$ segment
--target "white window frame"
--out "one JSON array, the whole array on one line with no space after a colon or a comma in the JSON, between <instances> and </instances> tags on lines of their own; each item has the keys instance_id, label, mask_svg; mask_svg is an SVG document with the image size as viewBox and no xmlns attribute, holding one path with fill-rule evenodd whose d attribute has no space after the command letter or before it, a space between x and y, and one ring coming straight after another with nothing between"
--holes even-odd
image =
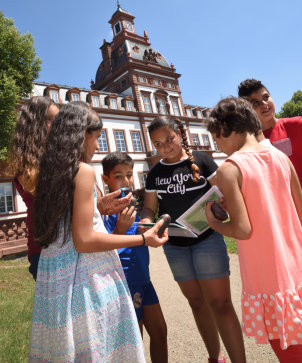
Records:
<instances>
[{"instance_id":1,"label":"white window frame","mask_svg":"<svg viewBox=\"0 0 302 363\"><path fill-rule=\"evenodd\" d=\"M116 145L117 151L123 152L127 152L127 148L126 144L125 135L123 131L124 130L114 130L114 133ZM123 137L120 137L121 136Z\"/></svg>"},{"instance_id":2,"label":"white window frame","mask_svg":"<svg viewBox=\"0 0 302 363\"><path fill-rule=\"evenodd\" d=\"M107 134L105 130L103 129L100 134L100 137L98 138L99 150L101 152L109 152L109 147L108 143ZM106 147L103 146L106 145Z\"/></svg>"},{"instance_id":3,"label":"white window frame","mask_svg":"<svg viewBox=\"0 0 302 363\"><path fill-rule=\"evenodd\" d=\"M0 210L0 215L2 214L6 214L10 212L14 212L14 201L13 186L11 182L3 182L5 183L0 183L0 186L3 186L3 194L0 193L0 203L2 209L2 203L4 207L4 211L3 211ZM9 196L11 198L11 202L9 202L8 200ZM9 204L11 203L11 207L8 207L8 203Z\"/></svg>"},{"instance_id":4,"label":"white window frame","mask_svg":"<svg viewBox=\"0 0 302 363\"><path fill-rule=\"evenodd\" d=\"M139 179L141 188L145 188L146 186L146 181L148 173L146 172L140 172L139 175Z\"/></svg>"},{"instance_id":5,"label":"white window frame","mask_svg":"<svg viewBox=\"0 0 302 363\"><path fill-rule=\"evenodd\" d=\"M202 117L201 111L199 110L197 110L196 113L196 117L199 119L203 118Z\"/></svg>"},{"instance_id":6,"label":"white window frame","mask_svg":"<svg viewBox=\"0 0 302 363\"><path fill-rule=\"evenodd\" d=\"M193 145L198 146L200 146L200 139L198 135L199 134L192 134Z\"/></svg>"},{"instance_id":7,"label":"white window frame","mask_svg":"<svg viewBox=\"0 0 302 363\"><path fill-rule=\"evenodd\" d=\"M172 100L172 104L173 110L175 116L180 116L180 112L179 105L177 100Z\"/></svg>"},{"instance_id":8,"label":"white window frame","mask_svg":"<svg viewBox=\"0 0 302 363\"><path fill-rule=\"evenodd\" d=\"M204 146L211 146L210 142L210 138L209 135L205 134L202 134L203 147Z\"/></svg>"},{"instance_id":9,"label":"white window frame","mask_svg":"<svg viewBox=\"0 0 302 363\"><path fill-rule=\"evenodd\" d=\"M128 111L133 111L134 107L133 102L130 100L126 100L127 108Z\"/></svg>"},{"instance_id":10,"label":"white window frame","mask_svg":"<svg viewBox=\"0 0 302 363\"><path fill-rule=\"evenodd\" d=\"M72 101L80 101L80 95L77 93L72 93Z\"/></svg>"},{"instance_id":11,"label":"white window frame","mask_svg":"<svg viewBox=\"0 0 302 363\"><path fill-rule=\"evenodd\" d=\"M51 88L50 93L50 97L55 103L59 103L59 91L57 90L52 90Z\"/></svg>"},{"instance_id":12,"label":"white window frame","mask_svg":"<svg viewBox=\"0 0 302 363\"><path fill-rule=\"evenodd\" d=\"M92 103L93 107L99 108L100 107L100 103L99 96L93 95L92 96Z\"/></svg>"},{"instance_id":13,"label":"white window frame","mask_svg":"<svg viewBox=\"0 0 302 363\"><path fill-rule=\"evenodd\" d=\"M151 104L151 100L149 96L143 96L143 100L145 112L148 113L153 113L153 112ZM146 101L147 99L147 103Z\"/></svg>"},{"instance_id":14,"label":"white window frame","mask_svg":"<svg viewBox=\"0 0 302 363\"><path fill-rule=\"evenodd\" d=\"M140 132L138 131L131 131L131 135L133 146L134 152L142 152L143 150L141 139Z\"/></svg>"},{"instance_id":15,"label":"white window frame","mask_svg":"<svg viewBox=\"0 0 302 363\"><path fill-rule=\"evenodd\" d=\"M167 114L165 103L165 100L163 98L159 98L158 100L159 106L159 113L165 115Z\"/></svg>"},{"instance_id":16,"label":"white window frame","mask_svg":"<svg viewBox=\"0 0 302 363\"><path fill-rule=\"evenodd\" d=\"M187 108L186 111L187 117L192 117L192 113L191 109Z\"/></svg>"},{"instance_id":17,"label":"white window frame","mask_svg":"<svg viewBox=\"0 0 302 363\"><path fill-rule=\"evenodd\" d=\"M139 76L139 81L142 83L146 83L147 82L145 77L141 76Z\"/></svg>"},{"instance_id":18,"label":"white window frame","mask_svg":"<svg viewBox=\"0 0 302 363\"><path fill-rule=\"evenodd\" d=\"M113 98L112 99L111 97L110 102L111 109L117 109L117 99Z\"/></svg>"}]
</instances>

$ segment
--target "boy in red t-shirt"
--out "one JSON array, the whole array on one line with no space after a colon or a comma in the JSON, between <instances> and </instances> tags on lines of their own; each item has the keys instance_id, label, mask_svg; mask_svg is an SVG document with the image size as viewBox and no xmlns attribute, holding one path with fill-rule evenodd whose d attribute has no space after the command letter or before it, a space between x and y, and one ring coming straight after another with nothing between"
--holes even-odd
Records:
<instances>
[{"instance_id":1,"label":"boy in red t-shirt","mask_svg":"<svg viewBox=\"0 0 302 363\"><path fill-rule=\"evenodd\" d=\"M264 136L269 139L274 146L285 153L291 160L295 168L301 185L302 183L302 149L301 145L302 139L302 116L287 118L276 119L275 114L275 107L274 102L268 90L259 80L253 79L247 79L238 85L238 95L248 100L252 105L257 114L262 125Z\"/></svg>"}]
</instances>

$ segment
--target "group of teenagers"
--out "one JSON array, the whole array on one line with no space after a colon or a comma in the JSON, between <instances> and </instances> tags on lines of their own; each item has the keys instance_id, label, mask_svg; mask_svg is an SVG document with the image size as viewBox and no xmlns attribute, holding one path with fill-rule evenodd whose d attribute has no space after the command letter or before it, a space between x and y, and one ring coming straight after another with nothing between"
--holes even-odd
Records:
<instances>
[{"instance_id":1,"label":"group of teenagers","mask_svg":"<svg viewBox=\"0 0 302 363\"><path fill-rule=\"evenodd\" d=\"M302 362L302 193L300 183L302 179L302 117L276 120L274 102L268 90L259 80L247 79L239 85L239 96L221 99L210 113L207 127L220 149L228 156L220 167L203 152L190 150L184 125L174 116L159 116L152 121L148 129L151 141L162 159L149 170L146 182L144 205L139 217L131 201L131 193L119 199L122 187L133 188L133 161L127 153L115 152L107 154L102 161L104 182L108 185L110 193L103 196L97 186L94 168L89 164L99 147L98 140L103 125L98 114L84 102L78 101L65 104L60 108L48 97L33 97L22 106L16 126L11 152L10 173L15 176L14 182L28 209L28 239L30 270L36 281L29 355L29 362L145 362L142 340L143 325L150 337L150 355L153 363L168 363L167 327L157 295L150 279L148 247L162 247L174 278L189 303L198 329L208 352L208 363L225 362L220 346L221 337L231 362L246 363L242 331L260 344L269 343L281 363ZM153 222L156 215L169 214L173 222L213 186L217 185L223 194L222 202L230 217L223 222L215 218L211 209L212 200L205 207L210 228L196 238L168 237L168 230L159 238L160 221L148 230L138 227L137 222ZM236 238L242 281L242 328L231 301L229 259L223 235Z\"/></svg>"}]
</instances>

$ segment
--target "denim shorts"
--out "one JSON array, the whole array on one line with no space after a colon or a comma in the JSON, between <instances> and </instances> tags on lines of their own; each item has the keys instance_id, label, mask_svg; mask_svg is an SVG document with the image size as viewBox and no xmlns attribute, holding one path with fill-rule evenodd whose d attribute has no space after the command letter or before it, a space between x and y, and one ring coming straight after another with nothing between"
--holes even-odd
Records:
<instances>
[{"instance_id":1,"label":"denim shorts","mask_svg":"<svg viewBox=\"0 0 302 363\"><path fill-rule=\"evenodd\" d=\"M147 305L151 305L158 304L159 302L158 297L151 281L146 285L139 286L129 285L129 288L132 299L137 317L137 318L139 322L144 319L143 318L143 306Z\"/></svg>"},{"instance_id":2,"label":"denim shorts","mask_svg":"<svg viewBox=\"0 0 302 363\"><path fill-rule=\"evenodd\" d=\"M229 264L229 258L225 242L223 236L216 232L214 232L206 239L191 246L186 247L173 245L168 242L163 246L164 252L174 277L175 281L182 282L196 279L201 280L222 278L230 275Z\"/></svg>"}]
</instances>

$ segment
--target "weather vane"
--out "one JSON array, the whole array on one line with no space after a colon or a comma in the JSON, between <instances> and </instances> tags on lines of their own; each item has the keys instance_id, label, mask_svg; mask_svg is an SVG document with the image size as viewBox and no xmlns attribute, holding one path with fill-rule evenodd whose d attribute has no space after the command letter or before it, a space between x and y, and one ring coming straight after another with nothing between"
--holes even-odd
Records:
<instances>
[{"instance_id":1,"label":"weather vane","mask_svg":"<svg viewBox=\"0 0 302 363\"><path fill-rule=\"evenodd\" d=\"M117 6L118 10L119 10L121 6L120 7L120 2L121 1L117 0Z\"/></svg>"}]
</instances>

